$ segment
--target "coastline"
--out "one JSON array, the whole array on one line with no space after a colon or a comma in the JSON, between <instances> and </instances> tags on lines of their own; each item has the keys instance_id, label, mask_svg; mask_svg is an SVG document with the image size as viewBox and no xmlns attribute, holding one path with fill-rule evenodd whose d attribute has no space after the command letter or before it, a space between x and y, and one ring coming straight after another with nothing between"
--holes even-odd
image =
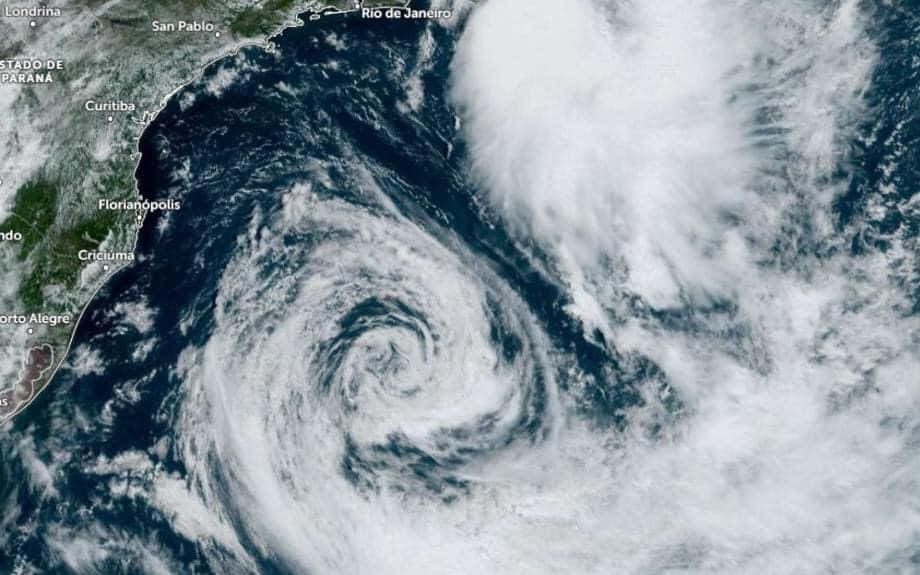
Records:
<instances>
[{"instance_id":1,"label":"coastline","mask_svg":"<svg viewBox=\"0 0 920 575\"><path fill-rule=\"evenodd\" d=\"M0 429L7 425L34 403L51 384L65 362L73 347L77 331L87 311L103 288L121 271L132 265L135 261L111 262L109 270L102 275L73 320L67 342L55 357L54 344L46 341L39 341L32 344L25 351L19 378L8 388L0 390L0 396L8 391L14 392L23 382L33 386L29 398L18 403L13 411L0 416ZM143 125L134 142L132 177L134 184L134 199L140 201L145 200L136 176L142 160L140 145L147 130L177 94L200 80L210 67L238 55L241 50L247 48L260 48L270 54L274 49L273 40L289 29L301 27L324 16L341 16L356 13L362 8L339 9L333 6L318 7L314 4L300 11L292 18L288 19L262 38L239 40L232 43L228 49L208 60L198 68L194 75L176 86L160 98L157 108L143 110L141 120L133 120ZM47 366L40 370L38 375L24 382L21 378L27 377L32 367L30 360L36 352L49 347L51 356ZM140 236L150 211L137 212L130 249L131 253L136 253ZM407 0L401 5L395 5L391 8L405 9L411 2ZM380 6L385 10L389 6Z\"/></svg>"}]
</instances>

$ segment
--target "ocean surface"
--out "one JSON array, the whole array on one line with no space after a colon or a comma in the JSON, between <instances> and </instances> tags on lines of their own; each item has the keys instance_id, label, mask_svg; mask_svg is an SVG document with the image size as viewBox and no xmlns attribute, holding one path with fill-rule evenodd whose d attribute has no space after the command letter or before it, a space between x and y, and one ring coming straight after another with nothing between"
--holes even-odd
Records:
<instances>
[{"instance_id":1,"label":"ocean surface","mask_svg":"<svg viewBox=\"0 0 920 575\"><path fill-rule=\"evenodd\" d=\"M0 573L568 573L913 572L920 562L920 358L917 189L920 164L920 10L909 3L830 3L769 9L745 3L685 8L575 2L571 10L498 1L457 8L452 22L365 20L355 14L323 17L280 34L271 52L253 45L208 67L201 78L174 95L142 137L137 180L145 198L181 200L181 210L147 216L133 263L110 281L84 315L66 366L28 411L0 430Z\"/></svg>"}]
</instances>

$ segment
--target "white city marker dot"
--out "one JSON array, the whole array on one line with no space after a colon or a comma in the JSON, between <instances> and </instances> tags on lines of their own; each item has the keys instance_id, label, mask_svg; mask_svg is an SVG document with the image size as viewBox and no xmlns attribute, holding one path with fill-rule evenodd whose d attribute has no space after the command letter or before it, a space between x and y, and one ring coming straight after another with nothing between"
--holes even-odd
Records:
<instances>
[{"instance_id":1,"label":"white city marker dot","mask_svg":"<svg viewBox=\"0 0 920 575\"><path fill-rule=\"evenodd\" d=\"M108 122L112 122L114 121L114 117L112 116L108 116L107 119Z\"/></svg>"},{"instance_id":2,"label":"white city marker dot","mask_svg":"<svg viewBox=\"0 0 920 575\"><path fill-rule=\"evenodd\" d=\"M34 328L30 327L27 329L27 333L30 335L34 334Z\"/></svg>"},{"instance_id":3,"label":"white city marker dot","mask_svg":"<svg viewBox=\"0 0 920 575\"><path fill-rule=\"evenodd\" d=\"M32 20L34 21L30 21L30 27L36 27L37 25L36 21Z\"/></svg>"}]
</instances>

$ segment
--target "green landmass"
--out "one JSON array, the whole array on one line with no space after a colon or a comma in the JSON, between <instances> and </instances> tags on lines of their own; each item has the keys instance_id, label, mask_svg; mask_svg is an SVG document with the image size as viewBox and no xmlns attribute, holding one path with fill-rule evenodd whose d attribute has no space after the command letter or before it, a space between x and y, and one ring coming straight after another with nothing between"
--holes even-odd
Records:
<instances>
[{"instance_id":1,"label":"green landmass","mask_svg":"<svg viewBox=\"0 0 920 575\"><path fill-rule=\"evenodd\" d=\"M42 178L37 178L20 187L15 194L11 213L0 226L0 232L12 231L23 235L18 254L19 261L25 261L36 246L48 233L56 218L56 213L58 204L59 192L56 185Z\"/></svg>"},{"instance_id":2,"label":"green landmass","mask_svg":"<svg viewBox=\"0 0 920 575\"><path fill-rule=\"evenodd\" d=\"M82 219L49 237L36 254L32 269L20 287L20 298L28 311L51 311L58 312L67 311L69 302L59 297L46 298L44 286L54 286L70 289L77 287L78 280L85 263L80 261L77 254L82 250L96 251L115 226L121 214L115 211L99 210L90 213Z\"/></svg>"},{"instance_id":3,"label":"green landmass","mask_svg":"<svg viewBox=\"0 0 920 575\"><path fill-rule=\"evenodd\" d=\"M286 15L295 4L297 0L267 0L263 5L246 7L231 21L230 28L235 33L247 37L270 33L273 29L282 23Z\"/></svg>"}]
</instances>

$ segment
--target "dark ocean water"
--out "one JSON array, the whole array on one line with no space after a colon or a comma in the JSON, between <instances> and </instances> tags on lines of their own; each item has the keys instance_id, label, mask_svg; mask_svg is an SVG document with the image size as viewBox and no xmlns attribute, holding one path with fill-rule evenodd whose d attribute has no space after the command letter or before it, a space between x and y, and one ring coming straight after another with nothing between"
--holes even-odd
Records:
<instances>
[{"instance_id":1,"label":"dark ocean water","mask_svg":"<svg viewBox=\"0 0 920 575\"><path fill-rule=\"evenodd\" d=\"M504 287L487 295L490 340L502 365L517 366L538 345L565 359L528 367L521 411L506 426L497 412L445 431L436 450L399 434L371 442L349 437L339 470L357 492L373 493L399 485L449 507L468 494L470 479L457 471L465 464L515 446L540 444L550 434L553 388L570 397L579 416L600 432L622 430L628 409L642 404L638 388L651 382L666 391L668 376L653 360L633 354L626 358L600 332L590 333L567 310L570 299L538 246L515 241L501 216L482 206L448 92L453 48L462 25L452 30L422 21L366 21L354 16L323 17L282 33L272 54L254 46L211 66L201 79L176 95L143 135L137 179L144 197L182 200L180 212L149 215L139 238L137 262L114 277L90 307L78 329L70 364L36 403L2 431L0 465L0 572L153 572L151 565L183 566L182 572L299 572L297 565L266 548L234 505L233 461L220 461L220 450L201 450L229 524L252 563L243 568L228 551L188 536L148 495L157 476L192 477L176 435L185 400L183 353L206 347L231 307L219 295L239 252L257 241L260 227L285 209L284 197L294 186L308 184L321 201L334 199L375 214L386 201L368 193L362 170L369 174L396 213L445 245L458 245ZM915 248L920 220L912 203L920 162L919 27L916 10L903 3L900 8L876 7L871 32L880 52L859 137L850 143L854 160L836 175L849 183L834 205L836 225L856 256L866 250L886 250L896 241ZM330 389L353 344L376 329L404 330L437 351L437 330L419 305L384 294L363 299L337 322L339 331L323 340L327 374ZM306 265L302 255L348 231L299 229L280 238L284 256L266 256L265 282L282 282L286 266ZM521 300L548 342L536 344L505 310L508 298ZM667 325L692 324L697 314L678 310L652 311L638 304L629 313L652 316ZM417 110L406 114L406 78L418 72L426 94ZM398 345L374 360L378 374L400 369L404 351ZM300 361L293 341L262 360L277 366ZM896 184L897 193L880 201L886 209L869 212L883 180ZM677 395L666 401L658 427L682 413ZM429 61L420 61L419 40L428 33L436 47ZM902 280L920 306L920 282L908 276ZM895 148L904 149L894 170L883 170ZM223 73L238 74L229 85L216 88ZM800 241L801 249L819 252L826 248ZM244 394L224 398L229 403L252 400ZM243 356L255 350L242 346L231 353ZM281 316L293 312L283 305L273 312ZM904 266L917 268L916 251ZM565 374L579 373L576 387ZM273 329L269 323L243 329ZM124 455L141 453L135 464Z\"/></svg>"}]
</instances>

